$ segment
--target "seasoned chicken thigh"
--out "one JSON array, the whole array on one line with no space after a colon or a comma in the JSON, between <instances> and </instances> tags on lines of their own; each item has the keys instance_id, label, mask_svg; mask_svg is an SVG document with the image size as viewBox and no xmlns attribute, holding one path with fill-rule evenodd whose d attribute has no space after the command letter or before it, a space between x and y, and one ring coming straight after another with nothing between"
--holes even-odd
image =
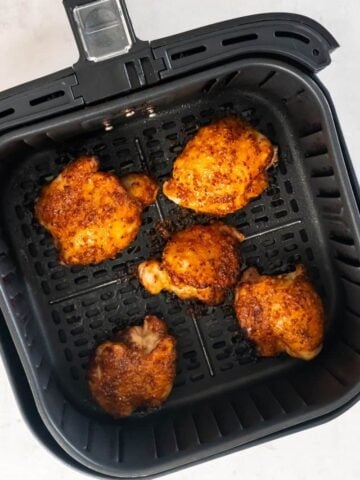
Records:
<instances>
[{"instance_id":1,"label":"seasoned chicken thigh","mask_svg":"<svg viewBox=\"0 0 360 480\"><path fill-rule=\"evenodd\" d=\"M106 341L98 346L88 368L88 381L90 390L94 399L105 411L115 417L125 417L130 415L136 410L140 408L160 406L168 397L172 389L175 376L176 356L176 340L168 333L166 323L155 316L150 315L145 317L143 325L130 327L118 333L113 340Z\"/></svg>"},{"instance_id":2,"label":"seasoned chicken thigh","mask_svg":"<svg viewBox=\"0 0 360 480\"><path fill-rule=\"evenodd\" d=\"M234 228L222 223L217 223L209 225L195 225L174 234L167 243L164 249L161 262L153 259L141 263L138 268L139 279L143 286L152 294L157 294L164 290L172 292L182 299L196 299L211 305L216 305L223 301L227 290L235 285L240 271L240 262L237 250L237 243L243 240L244 236Z\"/></svg>"},{"instance_id":3,"label":"seasoned chicken thigh","mask_svg":"<svg viewBox=\"0 0 360 480\"><path fill-rule=\"evenodd\" d=\"M303 265L297 265L296 270L290 273L276 276L260 275L254 267L246 270L236 288L234 307L239 324L256 345L261 356L274 356L280 353L285 352L294 357L309 360L316 356L322 348L324 333L324 310L321 299L307 277Z\"/></svg>"},{"instance_id":4,"label":"seasoned chicken thigh","mask_svg":"<svg viewBox=\"0 0 360 480\"><path fill-rule=\"evenodd\" d=\"M266 137L256 130L244 120L234 117L227 117L207 126L200 128L196 135L189 141L174 163L172 177L164 183L163 190L164 195L180 206L199 212L218 216L222 216L232 213L245 206L251 199L260 195L268 186L266 170L277 161L277 150Z\"/></svg>"},{"instance_id":5,"label":"seasoned chicken thigh","mask_svg":"<svg viewBox=\"0 0 360 480\"><path fill-rule=\"evenodd\" d=\"M59 251L60 263L72 265L82 265L98 263L109 258L113 258L116 254L127 247L135 238L141 226L141 213L144 207L154 202L156 198L158 187L150 178L143 174L131 174L119 179L115 174L99 171L99 160L95 157L83 156L72 162L50 183L43 187L35 206L35 214L40 224L50 232Z\"/></svg>"}]
</instances>

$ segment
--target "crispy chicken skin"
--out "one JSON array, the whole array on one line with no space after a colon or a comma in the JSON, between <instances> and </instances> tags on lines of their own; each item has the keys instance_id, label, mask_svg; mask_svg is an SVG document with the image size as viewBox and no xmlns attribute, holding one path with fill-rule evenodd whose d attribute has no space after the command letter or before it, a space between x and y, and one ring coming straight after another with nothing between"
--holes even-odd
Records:
<instances>
[{"instance_id":1,"label":"crispy chicken skin","mask_svg":"<svg viewBox=\"0 0 360 480\"><path fill-rule=\"evenodd\" d=\"M143 174L131 174L119 179L115 174L99 171L100 162L96 157L82 156L71 163L50 183L43 187L35 205L35 214L40 224L50 232L59 250L59 259L61 263L72 265L82 265L98 263L114 256L129 245L135 238L141 226L141 215L143 208L155 201L158 189L156 185L150 178Z\"/></svg>"},{"instance_id":2,"label":"crispy chicken skin","mask_svg":"<svg viewBox=\"0 0 360 480\"><path fill-rule=\"evenodd\" d=\"M223 301L227 290L236 284L240 270L240 262L237 250L237 243L243 240L244 236L234 228L219 222L208 225L195 225L174 234L167 243L164 249L161 262L153 259L142 262L138 267L138 274L140 282L151 294L157 294L164 290L172 292L183 300L196 299L211 305L216 305Z\"/></svg>"},{"instance_id":3,"label":"crispy chicken skin","mask_svg":"<svg viewBox=\"0 0 360 480\"><path fill-rule=\"evenodd\" d=\"M127 417L139 408L158 407L167 399L172 389L175 376L176 360L176 339L168 334L166 323L155 316L150 315L145 317L143 325L139 326L129 327L118 333L113 341L106 341L98 346L89 364L88 371L88 381L91 394L96 401L106 412L115 417Z\"/></svg>"},{"instance_id":4,"label":"crispy chicken skin","mask_svg":"<svg viewBox=\"0 0 360 480\"><path fill-rule=\"evenodd\" d=\"M257 347L259 354L263 356L273 356L285 352L292 356L306 360L312 359L321 351L324 334L324 309L321 300L306 275L305 268L298 264L294 272L275 276L260 275L254 267L246 270L236 288L234 305L237 318L240 325Z\"/></svg>"},{"instance_id":5,"label":"crispy chicken skin","mask_svg":"<svg viewBox=\"0 0 360 480\"><path fill-rule=\"evenodd\" d=\"M256 130L244 120L234 117L226 117L210 125L200 128L196 135L189 141L174 163L172 177L164 183L163 188L164 195L180 206L199 212L218 216L222 216L232 213L245 206L251 199L260 195L268 186L266 170L277 161L277 150L266 137Z\"/></svg>"}]
</instances>

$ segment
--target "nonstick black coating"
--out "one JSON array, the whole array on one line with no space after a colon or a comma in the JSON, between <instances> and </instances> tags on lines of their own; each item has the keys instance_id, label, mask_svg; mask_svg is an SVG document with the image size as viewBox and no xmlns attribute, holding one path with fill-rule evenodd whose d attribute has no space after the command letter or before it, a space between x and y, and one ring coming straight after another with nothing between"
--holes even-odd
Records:
<instances>
[{"instance_id":1,"label":"nonstick black coating","mask_svg":"<svg viewBox=\"0 0 360 480\"><path fill-rule=\"evenodd\" d=\"M232 114L244 117L272 140L279 148L279 164L270 170L270 187L263 195L235 214L226 217L225 221L239 228L246 236L253 236L240 247L244 268L255 264L264 273L272 274L291 270L298 261L304 263L310 276L327 305L327 318L330 323L337 298L328 299L327 294L336 290L328 271L325 242L315 224L305 220L315 215L302 182L301 162L298 149L291 134L291 122L281 106L269 109L266 101L250 91L245 94L228 91L217 96L181 105L176 112L164 111L146 121L129 120L128 125L82 137L53 149L38 152L28 158L15 170L4 195L4 205L15 205L15 209L5 209L4 214L23 275L30 285L59 379L69 398L90 413L98 409L90 399L86 381L86 369L89 356L97 344L121 328L141 322L147 313L157 314L166 321L178 341L178 366L174 390L165 408L193 400L194 396L206 394L208 390L230 388L235 384L245 383L259 371L263 375L289 368L296 362L286 356L275 359L258 359L253 348L241 333L233 313L231 291L224 305L217 307L207 307L198 303L182 301L166 293L152 297L140 286L135 274L137 264L148 257L160 257L165 242L159 233L161 222L167 222L174 231L193 223L211 221L211 217L199 216L179 207L160 194L158 203L144 211L142 229L135 242L113 260L86 267L69 267L58 264L56 250L50 237L34 218L34 202L41 186L53 179L67 163L81 154L99 155L102 170L113 170L120 176L130 172L147 171L160 183L170 175L173 161L198 128L220 117Z\"/></svg>"}]
</instances>

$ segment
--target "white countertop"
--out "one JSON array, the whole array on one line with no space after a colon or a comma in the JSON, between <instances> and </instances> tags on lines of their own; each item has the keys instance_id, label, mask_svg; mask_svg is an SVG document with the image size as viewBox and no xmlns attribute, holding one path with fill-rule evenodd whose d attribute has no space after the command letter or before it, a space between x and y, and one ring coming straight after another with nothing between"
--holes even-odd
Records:
<instances>
[{"instance_id":1,"label":"white countertop","mask_svg":"<svg viewBox=\"0 0 360 480\"><path fill-rule=\"evenodd\" d=\"M359 117L360 101L360 75L358 22L360 17L360 0L261 0L127 0L128 8L138 37L150 40L219 21L251 14L273 11L294 12L312 17L330 30L342 47L332 54L332 64L318 75L330 92L336 108L348 148L359 179L360 177ZM344 414L332 421L322 425L180 471L165 477L174 480L197 478L215 480L222 478L241 478L245 480L283 480L334 479L354 480L360 478L360 462L358 458L360 435L360 402ZM77 60L77 50L60 0L1 0L0 33L0 91L71 65ZM5 480L21 479L32 480L79 480L87 477L71 469L52 456L34 437L22 419L4 369L0 360L0 476Z\"/></svg>"}]
</instances>

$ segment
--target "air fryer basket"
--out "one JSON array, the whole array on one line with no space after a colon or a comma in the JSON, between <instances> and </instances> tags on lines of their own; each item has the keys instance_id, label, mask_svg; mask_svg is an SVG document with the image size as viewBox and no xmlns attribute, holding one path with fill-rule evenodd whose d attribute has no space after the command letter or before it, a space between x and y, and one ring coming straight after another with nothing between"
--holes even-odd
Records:
<instances>
[{"instance_id":1,"label":"air fryer basket","mask_svg":"<svg viewBox=\"0 0 360 480\"><path fill-rule=\"evenodd\" d=\"M232 61L156 85L68 113L58 114L49 107L44 115L54 116L5 133L0 139L1 235L0 240L1 308L19 354L42 419L57 442L72 458L97 473L124 478L157 474L243 446L274 433L328 415L353 400L360 391L360 255L359 214L331 109L321 84L301 69L283 61L261 57ZM325 302L327 317L325 348L311 363L285 357L259 359L240 332L231 307L231 295L221 307L208 307L191 302L183 302L168 294L150 296L139 284L134 273L138 263L149 256L160 256L164 243L159 233L159 222L168 221L175 229L210 219L184 211L160 195L157 204L145 210L141 232L135 242L115 259L93 266L69 268L59 265L53 242L35 220L32 207L42 185L55 177L70 160L81 154L98 154L103 170L113 170L120 175L135 171L147 171L161 183L170 173L174 159L199 127L228 114L244 116L279 146L280 163L270 172L270 188L245 208L224 220L238 227L248 238L241 247L244 268L253 264L267 274L289 271L298 261L305 264L311 278ZM102 412L89 397L85 376L88 359L95 346L120 328L141 322L146 313L154 313L162 317L178 340L178 360L176 382L170 398L162 408L116 421ZM44 96L39 99L60 108L59 95ZM181 61L191 51L179 57L169 56L168 61ZM161 76L171 77L171 69ZM327 59L318 51L322 63ZM158 52L164 48L159 40Z\"/></svg>"}]
</instances>

